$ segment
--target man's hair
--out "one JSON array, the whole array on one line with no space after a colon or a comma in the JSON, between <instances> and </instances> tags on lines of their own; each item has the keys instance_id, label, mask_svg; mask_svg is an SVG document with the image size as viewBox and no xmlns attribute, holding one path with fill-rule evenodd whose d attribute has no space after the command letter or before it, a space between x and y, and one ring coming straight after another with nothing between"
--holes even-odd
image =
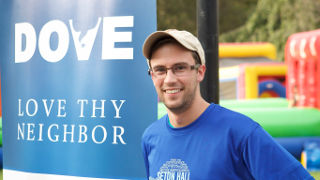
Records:
<instances>
[{"instance_id":1,"label":"man's hair","mask_svg":"<svg viewBox=\"0 0 320 180\"><path fill-rule=\"evenodd\" d=\"M165 37L165 38L158 40L160 41L155 42L153 46L151 48L149 56L150 57L149 62L149 67L151 67L151 61L153 53L160 48L167 44L176 44L186 49L185 47L181 45L178 41L171 37ZM196 64L200 64L200 65L202 64L199 56L197 52L195 51L191 51L187 49L189 51L192 53L192 56L195 61Z\"/></svg>"}]
</instances>

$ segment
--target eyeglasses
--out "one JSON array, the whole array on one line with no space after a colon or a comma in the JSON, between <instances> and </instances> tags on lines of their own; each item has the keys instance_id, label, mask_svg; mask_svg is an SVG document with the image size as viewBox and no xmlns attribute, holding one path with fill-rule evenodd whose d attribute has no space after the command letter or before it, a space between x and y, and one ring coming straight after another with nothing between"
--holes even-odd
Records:
<instances>
[{"instance_id":1,"label":"eyeglasses","mask_svg":"<svg viewBox=\"0 0 320 180\"><path fill-rule=\"evenodd\" d=\"M198 69L200 66L200 64L193 65L185 64L187 63L184 63L180 64L176 64L169 68L168 68L164 66L157 66L150 69L149 70L149 75L151 75L158 79L164 79L166 76L169 69L171 69L173 74L174 74L179 77L185 76L189 74L191 71L192 70Z\"/></svg>"}]
</instances>

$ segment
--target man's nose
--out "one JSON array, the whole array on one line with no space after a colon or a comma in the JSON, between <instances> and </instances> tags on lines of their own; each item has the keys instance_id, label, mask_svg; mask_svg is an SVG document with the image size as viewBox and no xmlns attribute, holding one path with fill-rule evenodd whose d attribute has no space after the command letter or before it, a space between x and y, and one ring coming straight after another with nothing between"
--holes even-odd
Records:
<instances>
[{"instance_id":1,"label":"man's nose","mask_svg":"<svg viewBox=\"0 0 320 180\"><path fill-rule=\"evenodd\" d=\"M173 72L172 69L167 69L166 78L165 76L164 82L167 83L175 82L176 80L176 76Z\"/></svg>"}]
</instances>

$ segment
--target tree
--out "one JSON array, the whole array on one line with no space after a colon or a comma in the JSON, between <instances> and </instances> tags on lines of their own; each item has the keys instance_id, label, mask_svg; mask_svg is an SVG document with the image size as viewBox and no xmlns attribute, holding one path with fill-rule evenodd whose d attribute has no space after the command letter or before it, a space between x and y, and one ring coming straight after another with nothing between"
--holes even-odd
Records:
<instances>
[{"instance_id":1,"label":"tree","mask_svg":"<svg viewBox=\"0 0 320 180\"><path fill-rule=\"evenodd\" d=\"M186 30L191 32L196 35L196 0L157 0L157 13L158 29L160 30L171 29L175 29Z\"/></svg>"},{"instance_id":2,"label":"tree","mask_svg":"<svg viewBox=\"0 0 320 180\"><path fill-rule=\"evenodd\" d=\"M196 23L197 15L197 0L157 0L157 12L158 28L159 30L170 29L180 29L187 30L191 32L196 35L197 31L197 21ZM257 0L218 0L219 6L219 32L227 32L236 28L244 24L249 16L253 11L256 5Z\"/></svg>"},{"instance_id":3,"label":"tree","mask_svg":"<svg viewBox=\"0 0 320 180\"><path fill-rule=\"evenodd\" d=\"M254 12L250 17L246 23L242 26L230 32L220 35L220 42L244 42L253 41L251 42L265 41L273 43L276 47L278 52L278 59L282 61L284 60L284 50L285 44L289 36L294 33L303 31L307 31L316 29L320 27L320 1L308 0L258 0L257 6Z\"/></svg>"}]
</instances>

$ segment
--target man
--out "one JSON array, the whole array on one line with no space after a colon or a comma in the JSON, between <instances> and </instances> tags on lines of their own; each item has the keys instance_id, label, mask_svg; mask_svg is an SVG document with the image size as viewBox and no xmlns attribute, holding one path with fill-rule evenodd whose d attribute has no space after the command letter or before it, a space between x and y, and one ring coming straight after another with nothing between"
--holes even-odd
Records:
<instances>
[{"instance_id":1,"label":"man","mask_svg":"<svg viewBox=\"0 0 320 180\"><path fill-rule=\"evenodd\" d=\"M233 180L242 179L246 180L255 179L291 179L313 179L300 163L296 160L278 144L262 129L260 125L243 115L232 111L215 104L210 104L201 97L199 83L203 80L206 70L204 52L199 40L187 31L168 30L166 31L158 31L150 35L146 40L143 47L143 54L148 60L150 69L149 71L160 100L165 104L168 114L152 124L147 128L142 138L142 144L148 180L210 180L214 179Z\"/></svg>"}]
</instances>

